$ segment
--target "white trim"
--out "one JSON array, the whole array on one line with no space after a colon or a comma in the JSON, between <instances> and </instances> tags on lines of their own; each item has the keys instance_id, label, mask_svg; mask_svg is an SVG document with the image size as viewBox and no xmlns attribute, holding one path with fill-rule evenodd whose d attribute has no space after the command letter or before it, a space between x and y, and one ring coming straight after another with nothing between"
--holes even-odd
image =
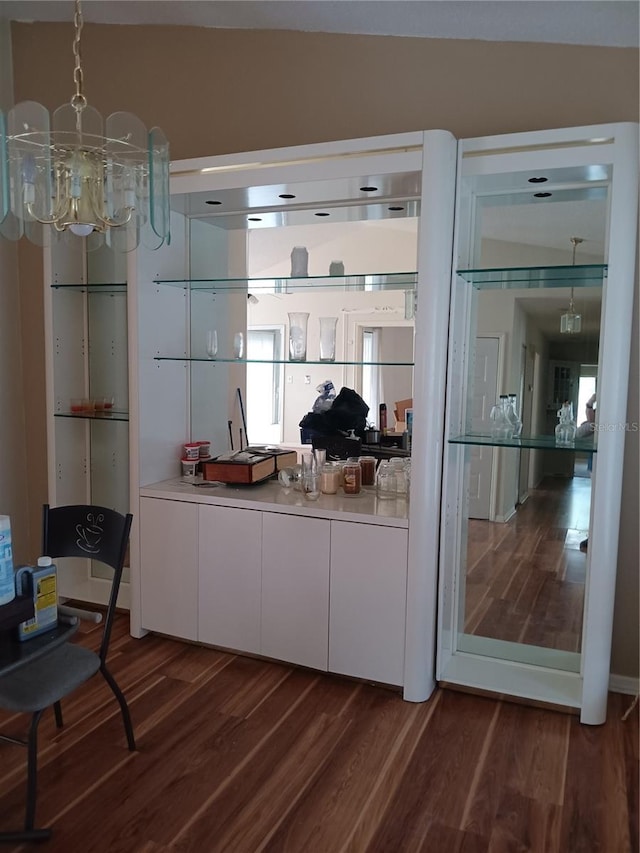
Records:
<instances>
[{"instance_id":1,"label":"white trim","mask_svg":"<svg viewBox=\"0 0 640 853\"><path fill-rule=\"evenodd\" d=\"M634 678L611 673L609 679L609 684L608 688L610 692L622 693L622 694L635 696L640 694L640 678Z\"/></svg>"},{"instance_id":2,"label":"white trim","mask_svg":"<svg viewBox=\"0 0 640 853\"><path fill-rule=\"evenodd\" d=\"M422 175L423 197L420 220L418 254L418 308L415 319L414 411L429 412L429 417L421 417L414 423L412 465L412 498L410 503L404 684L404 698L408 701L425 701L435 689L435 675L440 519L442 500L442 472L444 441L444 402L446 389L449 307L453 241L457 155L457 142L449 132L429 131L424 134L424 159Z\"/></svg>"}]
</instances>

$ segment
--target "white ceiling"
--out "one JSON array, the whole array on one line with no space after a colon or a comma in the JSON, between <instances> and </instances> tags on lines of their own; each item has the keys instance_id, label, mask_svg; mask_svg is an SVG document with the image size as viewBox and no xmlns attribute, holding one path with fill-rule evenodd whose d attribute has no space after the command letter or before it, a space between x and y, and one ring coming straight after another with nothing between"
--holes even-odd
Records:
<instances>
[{"instance_id":1,"label":"white ceiling","mask_svg":"<svg viewBox=\"0 0 640 853\"><path fill-rule=\"evenodd\" d=\"M84 0L82 8L85 20L90 23L175 25L227 28L270 29L439 38L542 42L627 47L637 47L639 43L639 0ZM0 17L30 21L73 21L74 0L0 0Z\"/></svg>"}]
</instances>

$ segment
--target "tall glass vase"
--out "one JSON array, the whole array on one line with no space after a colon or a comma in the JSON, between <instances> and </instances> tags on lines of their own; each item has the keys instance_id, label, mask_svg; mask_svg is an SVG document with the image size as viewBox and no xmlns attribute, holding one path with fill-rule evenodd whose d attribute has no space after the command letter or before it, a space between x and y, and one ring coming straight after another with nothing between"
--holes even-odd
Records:
<instances>
[{"instance_id":1,"label":"tall glass vase","mask_svg":"<svg viewBox=\"0 0 640 853\"><path fill-rule=\"evenodd\" d=\"M302 362L306 361L307 345L307 328L309 312L288 312L289 326L289 361Z\"/></svg>"},{"instance_id":2,"label":"tall glass vase","mask_svg":"<svg viewBox=\"0 0 640 853\"><path fill-rule=\"evenodd\" d=\"M319 360L323 362L331 362L335 361L336 347L336 335L337 317L322 317L319 320L320 328Z\"/></svg>"}]
</instances>

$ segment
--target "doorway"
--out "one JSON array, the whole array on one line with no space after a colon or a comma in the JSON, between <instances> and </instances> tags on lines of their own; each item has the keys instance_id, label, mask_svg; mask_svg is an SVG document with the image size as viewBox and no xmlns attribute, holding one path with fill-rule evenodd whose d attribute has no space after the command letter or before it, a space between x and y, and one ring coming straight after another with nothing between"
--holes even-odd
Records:
<instances>
[{"instance_id":1,"label":"doorway","mask_svg":"<svg viewBox=\"0 0 640 853\"><path fill-rule=\"evenodd\" d=\"M247 431L252 444L279 444L283 437L283 366L282 361L284 357L284 325L279 325L250 326L247 331L247 357L246 382L247 404Z\"/></svg>"},{"instance_id":2,"label":"doorway","mask_svg":"<svg viewBox=\"0 0 640 853\"><path fill-rule=\"evenodd\" d=\"M471 428L474 433L481 433L485 431L491 409L498 399L498 382L500 339L496 337L477 337L476 341ZM469 500L469 518L491 520L495 517L492 495L493 489L494 448L484 446L475 446L470 449Z\"/></svg>"}]
</instances>

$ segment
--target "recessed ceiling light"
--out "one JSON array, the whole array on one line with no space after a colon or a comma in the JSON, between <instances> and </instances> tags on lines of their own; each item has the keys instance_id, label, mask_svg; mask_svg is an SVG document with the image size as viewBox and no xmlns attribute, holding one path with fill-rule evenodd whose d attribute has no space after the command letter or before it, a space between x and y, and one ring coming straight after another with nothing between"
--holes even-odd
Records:
<instances>
[{"instance_id":1,"label":"recessed ceiling light","mask_svg":"<svg viewBox=\"0 0 640 853\"><path fill-rule=\"evenodd\" d=\"M208 200L204 203L211 205L221 205L222 203L221 201L217 200Z\"/></svg>"},{"instance_id":2,"label":"recessed ceiling light","mask_svg":"<svg viewBox=\"0 0 640 853\"><path fill-rule=\"evenodd\" d=\"M388 209L390 211L401 211L405 209L403 206L389 206Z\"/></svg>"},{"instance_id":3,"label":"recessed ceiling light","mask_svg":"<svg viewBox=\"0 0 640 853\"><path fill-rule=\"evenodd\" d=\"M552 193L548 192L538 192L540 193L535 193L534 196L536 198L546 198L552 196Z\"/></svg>"},{"instance_id":4,"label":"recessed ceiling light","mask_svg":"<svg viewBox=\"0 0 640 853\"><path fill-rule=\"evenodd\" d=\"M326 212L317 212L313 215L317 216L322 217L330 216L330 213Z\"/></svg>"},{"instance_id":5,"label":"recessed ceiling light","mask_svg":"<svg viewBox=\"0 0 640 853\"><path fill-rule=\"evenodd\" d=\"M370 186L363 186L359 188L361 189L360 190L364 192L374 192L378 190L378 187Z\"/></svg>"},{"instance_id":6,"label":"recessed ceiling light","mask_svg":"<svg viewBox=\"0 0 640 853\"><path fill-rule=\"evenodd\" d=\"M279 198L286 199L292 199L296 197L294 194L286 193L284 193L279 195Z\"/></svg>"},{"instance_id":7,"label":"recessed ceiling light","mask_svg":"<svg viewBox=\"0 0 640 853\"><path fill-rule=\"evenodd\" d=\"M546 177L541 177L533 177L528 179L528 182L533 183L543 183L547 181L549 179Z\"/></svg>"},{"instance_id":8,"label":"recessed ceiling light","mask_svg":"<svg viewBox=\"0 0 640 853\"><path fill-rule=\"evenodd\" d=\"M260 217L248 217L248 221L255 221L257 222L262 221L262 218Z\"/></svg>"}]
</instances>

